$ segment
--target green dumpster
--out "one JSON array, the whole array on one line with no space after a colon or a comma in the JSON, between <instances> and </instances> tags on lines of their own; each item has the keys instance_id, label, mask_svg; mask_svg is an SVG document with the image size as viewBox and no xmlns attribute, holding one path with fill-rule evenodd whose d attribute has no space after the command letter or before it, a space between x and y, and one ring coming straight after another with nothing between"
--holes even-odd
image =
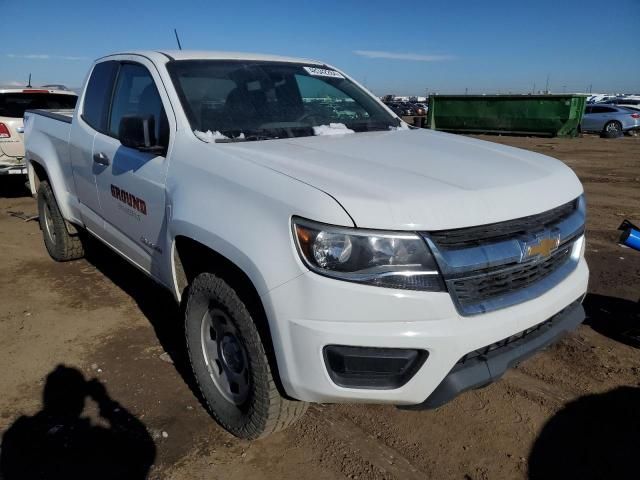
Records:
<instances>
[{"instance_id":1,"label":"green dumpster","mask_svg":"<svg viewBox=\"0 0 640 480\"><path fill-rule=\"evenodd\" d=\"M430 129L464 133L494 133L572 137L577 135L586 103L586 95L570 95L551 94L547 95L432 95L429 99L428 122Z\"/></svg>"}]
</instances>

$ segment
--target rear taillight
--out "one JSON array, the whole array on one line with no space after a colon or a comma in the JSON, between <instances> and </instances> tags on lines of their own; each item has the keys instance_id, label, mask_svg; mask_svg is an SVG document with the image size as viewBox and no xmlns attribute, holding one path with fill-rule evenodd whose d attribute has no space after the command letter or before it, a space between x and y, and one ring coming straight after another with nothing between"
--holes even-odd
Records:
<instances>
[{"instance_id":1,"label":"rear taillight","mask_svg":"<svg viewBox=\"0 0 640 480\"><path fill-rule=\"evenodd\" d=\"M636 119L640 118L640 114L634 113L635 114L631 114L631 117L635 119Z\"/></svg>"},{"instance_id":2,"label":"rear taillight","mask_svg":"<svg viewBox=\"0 0 640 480\"><path fill-rule=\"evenodd\" d=\"M10 132L8 128L4 123L0 123L0 138L10 138L11 136Z\"/></svg>"}]
</instances>

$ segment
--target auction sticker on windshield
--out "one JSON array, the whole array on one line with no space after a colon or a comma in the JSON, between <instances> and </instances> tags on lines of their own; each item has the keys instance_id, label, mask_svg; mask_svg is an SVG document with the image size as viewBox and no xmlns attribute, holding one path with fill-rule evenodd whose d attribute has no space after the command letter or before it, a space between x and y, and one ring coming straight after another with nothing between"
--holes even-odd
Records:
<instances>
[{"instance_id":1,"label":"auction sticker on windshield","mask_svg":"<svg viewBox=\"0 0 640 480\"><path fill-rule=\"evenodd\" d=\"M344 78L344 76L338 72L333 70L323 68L315 67L303 67L305 71L306 71L311 75L316 76L320 76L336 78Z\"/></svg>"}]
</instances>

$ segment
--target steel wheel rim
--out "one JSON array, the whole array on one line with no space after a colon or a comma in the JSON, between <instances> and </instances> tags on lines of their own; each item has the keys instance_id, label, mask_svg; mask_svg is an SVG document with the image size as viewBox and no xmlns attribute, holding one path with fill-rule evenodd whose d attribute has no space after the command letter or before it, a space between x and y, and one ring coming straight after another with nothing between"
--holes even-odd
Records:
<instances>
[{"instance_id":1,"label":"steel wheel rim","mask_svg":"<svg viewBox=\"0 0 640 480\"><path fill-rule=\"evenodd\" d=\"M203 315L201 326L201 342L204 359L210 377L220 394L230 403L237 406L244 404L250 392L250 381L248 357L245 348L238 335L237 329L227 314L218 308L210 307Z\"/></svg>"},{"instance_id":2,"label":"steel wheel rim","mask_svg":"<svg viewBox=\"0 0 640 480\"><path fill-rule=\"evenodd\" d=\"M50 206L46 202L44 210L44 222L46 231L49 238L54 245L56 242L56 236L52 218L51 215Z\"/></svg>"}]
</instances>

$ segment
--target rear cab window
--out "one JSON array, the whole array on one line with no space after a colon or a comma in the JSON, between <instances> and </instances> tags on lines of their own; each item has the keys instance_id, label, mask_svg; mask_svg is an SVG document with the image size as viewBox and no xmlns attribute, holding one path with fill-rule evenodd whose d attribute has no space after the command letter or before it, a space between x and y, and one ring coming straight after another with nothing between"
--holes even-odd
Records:
<instances>
[{"instance_id":1,"label":"rear cab window","mask_svg":"<svg viewBox=\"0 0 640 480\"><path fill-rule=\"evenodd\" d=\"M114 61L107 61L96 64L92 72L85 91L82 109L82 119L94 129L104 133L107 129L107 120L113 85L118 67L118 62Z\"/></svg>"},{"instance_id":2,"label":"rear cab window","mask_svg":"<svg viewBox=\"0 0 640 480\"><path fill-rule=\"evenodd\" d=\"M64 94L24 90L21 92L16 92L0 93L0 117L17 118L23 118L26 110L37 109L74 109L77 101L77 96L72 94Z\"/></svg>"}]
</instances>

